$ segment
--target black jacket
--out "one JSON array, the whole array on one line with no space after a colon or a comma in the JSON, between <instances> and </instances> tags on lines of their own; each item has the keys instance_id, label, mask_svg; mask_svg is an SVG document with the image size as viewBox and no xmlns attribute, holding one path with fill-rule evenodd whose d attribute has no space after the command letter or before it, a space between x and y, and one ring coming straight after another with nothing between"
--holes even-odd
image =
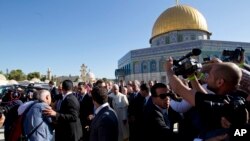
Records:
<instances>
[{"instance_id":1,"label":"black jacket","mask_svg":"<svg viewBox=\"0 0 250 141\"><path fill-rule=\"evenodd\" d=\"M142 127L143 132L143 136L141 136L142 140L145 141L151 141L156 140L154 141L178 140L173 132L169 126L165 123L162 111L157 107L153 104L150 106L146 106L148 107L144 110L143 121L143 129Z\"/></svg>"},{"instance_id":2,"label":"black jacket","mask_svg":"<svg viewBox=\"0 0 250 141\"><path fill-rule=\"evenodd\" d=\"M98 113L94 118L91 124L90 129L90 141L118 141L118 120L116 115L112 108L111 108L108 106L106 106L98 112Z\"/></svg>"},{"instance_id":3,"label":"black jacket","mask_svg":"<svg viewBox=\"0 0 250 141\"><path fill-rule=\"evenodd\" d=\"M88 117L90 114L94 114L94 106L92 101L92 97L87 94L86 94L82 100L80 100L80 119L83 127L87 126L87 125L89 126L90 124L90 120L89 122Z\"/></svg>"},{"instance_id":4,"label":"black jacket","mask_svg":"<svg viewBox=\"0 0 250 141\"><path fill-rule=\"evenodd\" d=\"M82 129L79 116L80 106L79 102L76 97L72 94L68 94L62 102L61 104L60 111L59 111L54 119L56 121L55 132L55 141L77 141L81 140L82 136Z\"/></svg>"}]
</instances>

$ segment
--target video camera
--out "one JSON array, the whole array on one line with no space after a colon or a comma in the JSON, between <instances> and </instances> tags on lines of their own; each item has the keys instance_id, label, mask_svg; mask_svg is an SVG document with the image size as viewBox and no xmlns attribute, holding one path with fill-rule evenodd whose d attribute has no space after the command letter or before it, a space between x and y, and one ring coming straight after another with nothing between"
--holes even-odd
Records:
<instances>
[{"instance_id":1,"label":"video camera","mask_svg":"<svg viewBox=\"0 0 250 141\"><path fill-rule=\"evenodd\" d=\"M16 104L13 99L18 99L20 96L20 92L19 94L16 90L12 89L8 89L6 93L8 93L11 98L11 99L6 100L8 101L3 101L0 105L0 118L2 114L7 114Z\"/></svg>"},{"instance_id":2,"label":"video camera","mask_svg":"<svg viewBox=\"0 0 250 141\"><path fill-rule=\"evenodd\" d=\"M14 107L16 105L11 104L11 105L0 106L0 117L5 114L7 114L10 110L10 109Z\"/></svg>"},{"instance_id":3,"label":"video camera","mask_svg":"<svg viewBox=\"0 0 250 141\"><path fill-rule=\"evenodd\" d=\"M209 104L213 109L214 110L219 112L221 117L225 117L233 126L239 126L244 125L247 120L248 114L248 112L246 112L247 106L247 102L243 97L234 95L235 96L229 95L228 95L224 97L224 100L227 102L223 102L205 101L208 105Z\"/></svg>"},{"instance_id":4,"label":"video camera","mask_svg":"<svg viewBox=\"0 0 250 141\"><path fill-rule=\"evenodd\" d=\"M226 62L233 61L239 61L240 58L243 54L244 56L244 51L245 51L242 47L238 47L234 50L223 50L222 54L224 58L223 61L228 61Z\"/></svg>"},{"instance_id":5,"label":"video camera","mask_svg":"<svg viewBox=\"0 0 250 141\"><path fill-rule=\"evenodd\" d=\"M1 105L3 105L5 103L14 99L18 99L21 95L19 91L18 90L19 87L14 85L14 86L7 87L5 90L4 89L2 93L3 93L0 98L2 99Z\"/></svg>"},{"instance_id":6,"label":"video camera","mask_svg":"<svg viewBox=\"0 0 250 141\"><path fill-rule=\"evenodd\" d=\"M173 64L174 66L173 71L174 71L176 75L182 75L185 79L187 76L188 75L193 74L193 73L197 71L197 70L202 68L202 64L200 63L196 60L190 57L193 56L197 56L201 54L201 50L197 48L195 48L191 51L193 52L190 52L184 56L182 57L178 60L174 60Z\"/></svg>"},{"instance_id":7,"label":"video camera","mask_svg":"<svg viewBox=\"0 0 250 141\"><path fill-rule=\"evenodd\" d=\"M226 102L221 103L223 102L206 101L205 102L205 103L209 103L211 107L218 107L227 108L223 110L225 111L223 112L232 112L234 108L235 109L239 108L243 106L245 109L245 105L246 101L243 97L239 96L232 96L226 95L228 96L225 96L224 100L228 101L225 103Z\"/></svg>"}]
</instances>

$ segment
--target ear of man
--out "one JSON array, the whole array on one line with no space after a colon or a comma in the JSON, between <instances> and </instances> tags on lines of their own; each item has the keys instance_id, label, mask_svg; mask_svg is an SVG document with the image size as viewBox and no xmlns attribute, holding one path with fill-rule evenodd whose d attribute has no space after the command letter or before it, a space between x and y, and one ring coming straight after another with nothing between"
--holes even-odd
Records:
<instances>
[{"instance_id":1,"label":"ear of man","mask_svg":"<svg viewBox=\"0 0 250 141\"><path fill-rule=\"evenodd\" d=\"M230 128L231 123L224 117L221 117L221 126L224 128Z\"/></svg>"},{"instance_id":2,"label":"ear of man","mask_svg":"<svg viewBox=\"0 0 250 141\"><path fill-rule=\"evenodd\" d=\"M222 78L220 78L216 80L216 85L219 87L223 86L225 84L225 80Z\"/></svg>"}]
</instances>

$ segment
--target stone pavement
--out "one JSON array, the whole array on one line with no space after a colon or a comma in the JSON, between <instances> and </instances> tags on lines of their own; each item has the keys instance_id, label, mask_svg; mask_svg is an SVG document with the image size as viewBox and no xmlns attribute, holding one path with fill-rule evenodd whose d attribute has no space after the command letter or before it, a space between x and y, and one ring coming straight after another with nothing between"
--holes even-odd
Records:
<instances>
[{"instance_id":1,"label":"stone pavement","mask_svg":"<svg viewBox=\"0 0 250 141\"><path fill-rule=\"evenodd\" d=\"M5 141L4 138L4 128L2 128L4 127L0 128L0 141ZM178 128L177 130L178 124L174 124L174 132L178 132ZM54 139L53 138L53 140L54 140Z\"/></svg>"},{"instance_id":2,"label":"stone pavement","mask_svg":"<svg viewBox=\"0 0 250 141\"><path fill-rule=\"evenodd\" d=\"M0 141L4 141L4 129L2 128L0 128Z\"/></svg>"},{"instance_id":3,"label":"stone pavement","mask_svg":"<svg viewBox=\"0 0 250 141\"><path fill-rule=\"evenodd\" d=\"M4 136L4 128L2 128L4 127L0 128L0 141L5 141ZM52 140L54 141L54 139Z\"/></svg>"}]
</instances>

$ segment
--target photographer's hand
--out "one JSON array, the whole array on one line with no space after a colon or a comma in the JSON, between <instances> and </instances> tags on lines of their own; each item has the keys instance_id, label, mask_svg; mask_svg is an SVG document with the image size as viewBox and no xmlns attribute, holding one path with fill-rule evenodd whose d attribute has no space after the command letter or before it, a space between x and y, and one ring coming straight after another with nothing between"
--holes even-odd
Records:
<instances>
[{"instance_id":1,"label":"photographer's hand","mask_svg":"<svg viewBox=\"0 0 250 141\"><path fill-rule=\"evenodd\" d=\"M5 119L4 113L3 115L2 113L0 120L0 127L2 127L4 123Z\"/></svg>"},{"instance_id":2,"label":"photographer's hand","mask_svg":"<svg viewBox=\"0 0 250 141\"><path fill-rule=\"evenodd\" d=\"M203 64L201 71L203 73L208 73L211 69L214 64L218 63L222 63L223 61L218 58L214 58L216 57L213 58L208 62L205 64Z\"/></svg>"},{"instance_id":3,"label":"photographer's hand","mask_svg":"<svg viewBox=\"0 0 250 141\"><path fill-rule=\"evenodd\" d=\"M173 70L172 69L173 65L173 61L172 57L168 57L170 58L167 60L166 59L165 68L169 82L170 85L173 91L185 99L193 106L195 106L195 99L194 90L193 92L190 88L183 84L181 80L175 75Z\"/></svg>"},{"instance_id":4,"label":"photographer's hand","mask_svg":"<svg viewBox=\"0 0 250 141\"><path fill-rule=\"evenodd\" d=\"M244 51L241 51L240 54L240 56L238 60L234 60L236 61L234 63L238 64L239 67L243 68L244 67L245 57Z\"/></svg>"},{"instance_id":5,"label":"photographer's hand","mask_svg":"<svg viewBox=\"0 0 250 141\"><path fill-rule=\"evenodd\" d=\"M213 58L208 62L211 63L222 63L223 61L218 58L215 57Z\"/></svg>"},{"instance_id":6,"label":"photographer's hand","mask_svg":"<svg viewBox=\"0 0 250 141\"><path fill-rule=\"evenodd\" d=\"M174 58L170 57L166 60L165 66L165 70L168 72L168 71L172 71L173 63L173 59Z\"/></svg>"},{"instance_id":7,"label":"photographer's hand","mask_svg":"<svg viewBox=\"0 0 250 141\"><path fill-rule=\"evenodd\" d=\"M222 134L224 135L220 135L213 137L212 137L204 141L221 141L225 140L228 136L228 134Z\"/></svg>"}]
</instances>

